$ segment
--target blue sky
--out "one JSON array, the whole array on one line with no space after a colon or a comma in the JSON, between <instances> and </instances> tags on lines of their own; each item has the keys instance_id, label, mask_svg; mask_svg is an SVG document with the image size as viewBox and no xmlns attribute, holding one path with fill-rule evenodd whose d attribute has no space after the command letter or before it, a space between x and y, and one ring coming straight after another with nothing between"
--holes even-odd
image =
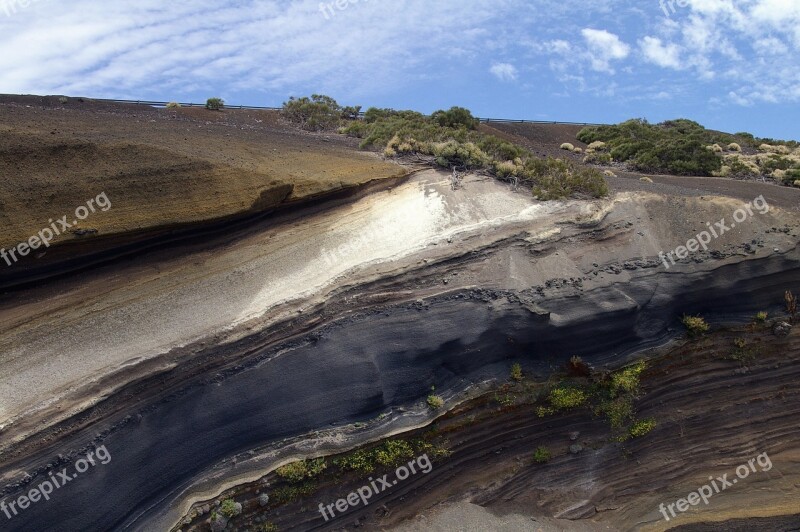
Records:
<instances>
[{"instance_id":1,"label":"blue sky","mask_svg":"<svg viewBox=\"0 0 800 532\"><path fill-rule=\"evenodd\" d=\"M641 116L653 121L684 117L727 132L748 131L767 137L800 139L800 0L605 0L339 0L322 4L317 0L273 1L267 0L195 1L0 0L0 93L64 94L94 97L194 101L217 95L234 104L278 106L289 96L318 92L332 95L343 104L416 109L425 112L454 105L466 106L479 116L610 123Z\"/></svg>"}]
</instances>

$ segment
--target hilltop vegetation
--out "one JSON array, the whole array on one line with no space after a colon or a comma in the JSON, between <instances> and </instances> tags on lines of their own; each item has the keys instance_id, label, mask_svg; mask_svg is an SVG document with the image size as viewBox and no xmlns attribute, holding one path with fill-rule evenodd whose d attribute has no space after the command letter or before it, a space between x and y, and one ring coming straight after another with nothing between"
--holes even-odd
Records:
<instances>
[{"instance_id":1,"label":"hilltop vegetation","mask_svg":"<svg viewBox=\"0 0 800 532\"><path fill-rule=\"evenodd\" d=\"M370 108L360 117L360 107L342 107L331 97L313 94L310 98L292 98L284 104L283 116L304 128L318 131L336 129L339 133L361 139L360 148L381 150L386 158L408 157L440 167L451 169L482 171L506 182L530 187L534 195L542 200L559 199L573 196L599 198L607 195L609 190L603 174L594 169L582 167L566 160L553 158L542 159L520 146L478 131L479 121L466 109L458 107L435 112L430 117L414 111Z\"/></svg>"},{"instance_id":2,"label":"hilltop vegetation","mask_svg":"<svg viewBox=\"0 0 800 532\"><path fill-rule=\"evenodd\" d=\"M617 125L587 127L578 132L577 139L589 145L585 162L598 164L625 163L634 170L682 175L734 177L769 176L787 184L793 184L800 176L800 150L798 143L757 138L747 133L727 134L709 130L696 122L684 119L668 121L658 124L651 124L642 119L633 119ZM743 147L758 153L745 154Z\"/></svg>"}]
</instances>

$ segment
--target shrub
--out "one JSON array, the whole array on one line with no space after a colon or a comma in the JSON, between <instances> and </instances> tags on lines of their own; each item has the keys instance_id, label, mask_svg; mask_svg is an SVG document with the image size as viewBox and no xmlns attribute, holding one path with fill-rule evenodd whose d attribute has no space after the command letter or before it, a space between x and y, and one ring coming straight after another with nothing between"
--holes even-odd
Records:
<instances>
[{"instance_id":1,"label":"shrub","mask_svg":"<svg viewBox=\"0 0 800 532\"><path fill-rule=\"evenodd\" d=\"M217 97L213 97L208 99L205 106L207 110L211 110L218 111L224 109L224 100Z\"/></svg>"},{"instance_id":2,"label":"shrub","mask_svg":"<svg viewBox=\"0 0 800 532\"><path fill-rule=\"evenodd\" d=\"M754 320L758 323L765 323L768 317L768 313L764 311L760 311L755 315Z\"/></svg>"},{"instance_id":3,"label":"shrub","mask_svg":"<svg viewBox=\"0 0 800 532\"><path fill-rule=\"evenodd\" d=\"M441 127L452 128L457 128L462 127L471 130L476 130L479 124L479 120L473 116L469 110L461 107L453 107L446 111L440 110L435 112L431 115L431 119Z\"/></svg>"},{"instance_id":4,"label":"shrub","mask_svg":"<svg viewBox=\"0 0 800 532\"><path fill-rule=\"evenodd\" d=\"M170 102L166 104L166 109L174 109L181 108L181 105L177 102Z\"/></svg>"},{"instance_id":5,"label":"shrub","mask_svg":"<svg viewBox=\"0 0 800 532\"><path fill-rule=\"evenodd\" d=\"M629 434L634 438L643 436L647 434L653 430L657 426L657 422L654 419L650 418L648 419L636 421L629 429Z\"/></svg>"},{"instance_id":6,"label":"shrub","mask_svg":"<svg viewBox=\"0 0 800 532\"><path fill-rule=\"evenodd\" d=\"M533 461L540 464L548 462L551 458L551 454L548 448L540 446L535 449L533 456Z\"/></svg>"},{"instance_id":7,"label":"shrub","mask_svg":"<svg viewBox=\"0 0 800 532\"><path fill-rule=\"evenodd\" d=\"M567 387L558 387L551 390L549 396L549 400L552 406L556 409L570 409L580 406L586 402L587 396L585 392L577 388Z\"/></svg>"},{"instance_id":8,"label":"shrub","mask_svg":"<svg viewBox=\"0 0 800 532\"><path fill-rule=\"evenodd\" d=\"M521 366L519 363L514 363L511 367L510 376L512 380L519 381L523 381L523 374Z\"/></svg>"},{"instance_id":9,"label":"shrub","mask_svg":"<svg viewBox=\"0 0 800 532\"><path fill-rule=\"evenodd\" d=\"M241 509L233 499L228 498L222 501L219 510L220 513L229 519L233 518L241 513Z\"/></svg>"},{"instance_id":10,"label":"shrub","mask_svg":"<svg viewBox=\"0 0 800 532\"><path fill-rule=\"evenodd\" d=\"M587 152L587 154L582 161L586 164L608 165L613 162L611 154L603 152L592 151L594 152Z\"/></svg>"},{"instance_id":11,"label":"shrub","mask_svg":"<svg viewBox=\"0 0 800 532\"><path fill-rule=\"evenodd\" d=\"M431 156L431 161L438 166L448 168L486 169L500 179L515 178L517 183L530 186L533 194L542 200L559 199L572 196L597 197L608 196L609 190L603 175L595 170L582 168L569 161L551 158L541 159L524 148L494 136L485 134L470 128L478 124L466 109L453 108L449 111L440 111L429 117L413 111L396 111L388 109L369 108L364 115L364 120L354 121L339 129L341 133L361 138L360 148L386 149L391 148L396 153L415 153ZM387 156L394 156L392 152L387 150Z\"/></svg>"},{"instance_id":12,"label":"shrub","mask_svg":"<svg viewBox=\"0 0 800 532\"><path fill-rule=\"evenodd\" d=\"M375 451L375 461L380 465L386 467L394 466L403 461L414 457L414 450L408 442L403 440L391 440L386 442Z\"/></svg>"},{"instance_id":13,"label":"shrub","mask_svg":"<svg viewBox=\"0 0 800 532\"><path fill-rule=\"evenodd\" d=\"M613 374L611 380L610 392L612 397L616 397L622 392L630 394L637 394L639 387L641 374L646 368L646 363L643 361L639 361L634 364L623 369Z\"/></svg>"},{"instance_id":14,"label":"shrub","mask_svg":"<svg viewBox=\"0 0 800 532\"><path fill-rule=\"evenodd\" d=\"M310 97L304 97L298 98L290 97L289 101L283 103L282 115L292 122L299 123L303 129L311 131L318 131L334 129L339 126L342 120L357 117L361 107L347 107L343 108L332 98L325 95L314 94Z\"/></svg>"},{"instance_id":15,"label":"shrub","mask_svg":"<svg viewBox=\"0 0 800 532\"><path fill-rule=\"evenodd\" d=\"M606 170L602 173L607 177L617 177L617 176L613 171L609 170Z\"/></svg>"},{"instance_id":16,"label":"shrub","mask_svg":"<svg viewBox=\"0 0 800 532\"><path fill-rule=\"evenodd\" d=\"M583 153L583 149L579 147L575 147L572 151L577 154L581 154Z\"/></svg>"},{"instance_id":17,"label":"shrub","mask_svg":"<svg viewBox=\"0 0 800 532\"><path fill-rule=\"evenodd\" d=\"M435 410L444 407L444 400L440 396L431 394L427 399L427 403L430 408Z\"/></svg>"},{"instance_id":18,"label":"shrub","mask_svg":"<svg viewBox=\"0 0 800 532\"><path fill-rule=\"evenodd\" d=\"M573 151L575 148L575 146L573 144L565 142L566 143L561 144L560 149L569 151Z\"/></svg>"},{"instance_id":19,"label":"shrub","mask_svg":"<svg viewBox=\"0 0 800 532\"><path fill-rule=\"evenodd\" d=\"M601 141L593 141L595 142L591 142L588 146L588 149L592 150L601 151L605 149L606 147L606 143Z\"/></svg>"},{"instance_id":20,"label":"shrub","mask_svg":"<svg viewBox=\"0 0 800 532\"><path fill-rule=\"evenodd\" d=\"M718 154L722 154L724 151L722 147L718 144L712 144L714 145L708 146L705 148L712 152Z\"/></svg>"},{"instance_id":21,"label":"shrub","mask_svg":"<svg viewBox=\"0 0 800 532\"><path fill-rule=\"evenodd\" d=\"M611 399L602 400L596 412L603 414L607 417L612 428L617 429L623 427L628 419L632 417L633 413L633 404L630 397L619 396Z\"/></svg>"},{"instance_id":22,"label":"shrub","mask_svg":"<svg viewBox=\"0 0 800 532\"><path fill-rule=\"evenodd\" d=\"M69 99L67 97L63 96L62 96L58 98L59 103L64 104L68 103Z\"/></svg>"},{"instance_id":23,"label":"shrub","mask_svg":"<svg viewBox=\"0 0 800 532\"><path fill-rule=\"evenodd\" d=\"M796 180L793 182L793 186L799 188L800 188L800 180Z\"/></svg>"},{"instance_id":24,"label":"shrub","mask_svg":"<svg viewBox=\"0 0 800 532\"><path fill-rule=\"evenodd\" d=\"M317 459L294 462L283 466L277 469L276 474L283 479L293 483L296 483L306 479L315 477L322 473L328 467L323 457Z\"/></svg>"},{"instance_id":25,"label":"shrub","mask_svg":"<svg viewBox=\"0 0 800 532\"><path fill-rule=\"evenodd\" d=\"M503 162L495 162L494 171L496 176L502 178L507 178L512 176L516 176L518 172L518 167L511 161L505 161Z\"/></svg>"},{"instance_id":26,"label":"shrub","mask_svg":"<svg viewBox=\"0 0 800 532\"><path fill-rule=\"evenodd\" d=\"M681 320L683 324L687 329L689 335L693 337L702 335L710 330L709 324L700 316L692 316L684 315Z\"/></svg>"},{"instance_id":27,"label":"shrub","mask_svg":"<svg viewBox=\"0 0 800 532\"><path fill-rule=\"evenodd\" d=\"M397 154L396 150L392 148L387 146L383 151L383 155L388 158L391 158L396 156Z\"/></svg>"},{"instance_id":28,"label":"shrub","mask_svg":"<svg viewBox=\"0 0 800 532\"><path fill-rule=\"evenodd\" d=\"M730 143L727 147L729 151L739 152L743 151L742 150L741 146L737 143Z\"/></svg>"},{"instance_id":29,"label":"shrub","mask_svg":"<svg viewBox=\"0 0 800 532\"><path fill-rule=\"evenodd\" d=\"M641 182L652 183L654 182L651 178L644 176L640 178L640 180Z\"/></svg>"}]
</instances>

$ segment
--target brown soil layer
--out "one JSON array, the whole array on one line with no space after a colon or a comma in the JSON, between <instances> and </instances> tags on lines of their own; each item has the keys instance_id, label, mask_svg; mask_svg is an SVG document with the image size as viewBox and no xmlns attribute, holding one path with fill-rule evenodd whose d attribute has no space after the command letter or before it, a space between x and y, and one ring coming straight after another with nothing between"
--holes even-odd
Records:
<instances>
[{"instance_id":1,"label":"brown soil layer","mask_svg":"<svg viewBox=\"0 0 800 532\"><path fill-rule=\"evenodd\" d=\"M262 211L405 173L404 169L371 153L358 151L351 140L343 136L307 134L284 122L275 111L228 110L217 112L194 108L167 110L141 106L104 103L72 98L64 105L54 97L0 96L0 247L11 248L35 235L65 214L71 232L54 238L50 250L41 248L12 266L12 270L29 268L58 256L58 246L68 247L74 256L75 245L122 235L128 237L161 229L206 222ZM84 220L76 220L75 209L104 192L112 207L106 210L97 209Z\"/></svg>"}]
</instances>

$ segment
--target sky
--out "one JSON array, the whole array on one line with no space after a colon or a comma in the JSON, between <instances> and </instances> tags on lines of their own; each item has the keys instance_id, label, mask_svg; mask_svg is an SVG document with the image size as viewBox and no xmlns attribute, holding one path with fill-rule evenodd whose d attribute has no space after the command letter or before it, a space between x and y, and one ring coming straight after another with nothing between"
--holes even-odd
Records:
<instances>
[{"instance_id":1,"label":"sky","mask_svg":"<svg viewBox=\"0 0 800 532\"><path fill-rule=\"evenodd\" d=\"M607 123L642 117L654 122L687 117L714 129L731 132L748 131L762 137L800 140L800 0L325 0L158 0L0 0L0 93L57 94L102 98L200 102L217 95L230 104L279 106L289 97L322 93L335 97L341 104L412 109L426 113L459 104L481 117Z\"/></svg>"}]
</instances>

